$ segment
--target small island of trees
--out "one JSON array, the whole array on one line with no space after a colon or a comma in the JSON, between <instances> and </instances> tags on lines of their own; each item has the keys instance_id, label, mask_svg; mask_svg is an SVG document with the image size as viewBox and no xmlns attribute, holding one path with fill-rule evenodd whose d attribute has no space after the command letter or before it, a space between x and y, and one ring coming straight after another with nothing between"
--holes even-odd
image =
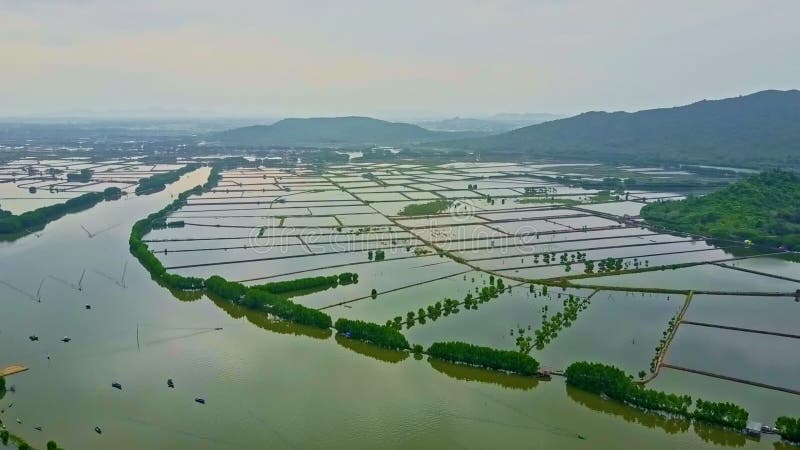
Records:
<instances>
[{"instance_id":1,"label":"small island of trees","mask_svg":"<svg viewBox=\"0 0 800 450\"><path fill-rule=\"evenodd\" d=\"M165 189L167 184L169 184L179 180L180 177L198 168L200 164L189 164L176 170L153 175L149 177L140 179L138 185L135 190L136 195L146 195L159 192Z\"/></svg>"},{"instance_id":2,"label":"small island of trees","mask_svg":"<svg viewBox=\"0 0 800 450\"><path fill-rule=\"evenodd\" d=\"M357 320L351 320L343 318L338 318L333 327L341 334L347 337L370 343L385 348L396 350L404 350L410 348L409 344L405 337L398 331L395 328Z\"/></svg>"},{"instance_id":3,"label":"small island of trees","mask_svg":"<svg viewBox=\"0 0 800 450\"><path fill-rule=\"evenodd\" d=\"M404 207L398 214L402 216L411 216L432 215L440 213L447 210L451 206L453 201L441 199L430 202L419 204L411 204Z\"/></svg>"},{"instance_id":4,"label":"small island of trees","mask_svg":"<svg viewBox=\"0 0 800 450\"><path fill-rule=\"evenodd\" d=\"M539 373L539 363L529 355L509 350L501 350L469 344L462 342L438 342L433 344L428 348L427 353L431 357L451 362L506 372L533 376Z\"/></svg>"}]
</instances>

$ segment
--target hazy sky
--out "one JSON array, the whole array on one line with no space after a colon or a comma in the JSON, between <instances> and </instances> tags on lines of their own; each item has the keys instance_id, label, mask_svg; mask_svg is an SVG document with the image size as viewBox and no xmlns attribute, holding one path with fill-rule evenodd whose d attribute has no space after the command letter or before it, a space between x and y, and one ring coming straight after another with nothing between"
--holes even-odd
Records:
<instances>
[{"instance_id":1,"label":"hazy sky","mask_svg":"<svg viewBox=\"0 0 800 450\"><path fill-rule=\"evenodd\" d=\"M628 110L682 104L705 98L720 98L767 89L800 89L800 0L504 0L500 1L446 0L331 0L327 1L215 0L0 0L0 116L61 112L74 109L127 110L154 106L235 115L296 116L361 114L387 117L490 114L500 112L539 112L572 113L593 109Z\"/></svg>"}]
</instances>

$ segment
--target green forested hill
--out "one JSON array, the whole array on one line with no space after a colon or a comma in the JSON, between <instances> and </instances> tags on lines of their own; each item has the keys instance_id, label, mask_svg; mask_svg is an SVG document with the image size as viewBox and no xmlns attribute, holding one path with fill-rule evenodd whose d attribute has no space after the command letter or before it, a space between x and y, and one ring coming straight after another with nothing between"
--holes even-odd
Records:
<instances>
[{"instance_id":1,"label":"green forested hill","mask_svg":"<svg viewBox=\"0 0 800 450\"><path fill-rule=\"evenodd\" d=\"M772 90L724 100L703 101L680 107L647 110L632 113L622 112L589 112L573 117L530 126L493 136L442 143L441 147L480 152L486 159L495 155L517 155L524 159L546 158L625 163L688 163L716 165L751 166L800 167L800 90L778 91Z\"/></svg>"},{"instance_id":2,"label":"green forested hill","mask_svg":"<svg viewBox=\"0 0 800 450\"><path fill-rule=\"evenodd\" d=\"M211 135L211 139L231 144L246 145L315 145L368 144L387 145L433 141L478 135L474 133L456 133L428 130L413 124L391 122L365 117L332 117L328 118L284 119L271 125L261 125L238 128Z\"/></svg>"},{"instance_id":3,"label":"green forested hill","mask_svg":"<svg viewBox=\"0 0 800 450\"><path fill-rule=\"evenodd\" d=\"M680 201L672 201L650 204L642 209L641 215L649 223L676 230L724 239L744 240L749 239L758 244L765 244L777 246L784 245L794 250L800 250L800 176L786 171L768 171L740 181L718 191L702 197L693 197Z\"/></svg>"}]
</instances>

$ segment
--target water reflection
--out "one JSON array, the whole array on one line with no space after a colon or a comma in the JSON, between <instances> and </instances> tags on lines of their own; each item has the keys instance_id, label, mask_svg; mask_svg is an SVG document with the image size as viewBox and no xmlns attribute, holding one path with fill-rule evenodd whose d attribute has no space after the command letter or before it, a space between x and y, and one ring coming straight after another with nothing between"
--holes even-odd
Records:
<instances>
[{"instance_id":1,"label":"water reflection","mask_svg":"<svg viewBox=\"0 0 800 450\"><path fill-rule=\"evenodd\" d=\"M328 339L332 334L331 329L320 329L301 325L287 321L273 318L265 313L240 306L219 298L212 295L205 294L214 304L223 310L231 317L235 319L245 318L251 323L263 329L277 333L308 337L316 339Z\"/></svg>"},{"instance_id":2,"label":"water reflection","mask_svg":"<svg viewBox=\"0 0 800 450\"><path fill-rule=\"evenodd\" d=\"M337 334L335 337L336 342L343 347L348 349L356 353L384 362L396 364L403 361L409 357L409 353L386 349L379 347L357 340L347 338Z\"/></svg>"},{"instance_id":3,"label":"water reflection","mask_svg":"<svg viewBox=\"0 0 800 450\"><path fill-rule=\"evenodd\" d=\"M181 301L186 302L193 302L198 300L203 297L203 292L199 290L192 291L186 290L173 289L169 288L165 285L159 280L155 278L151 277L158 285L168 290L171 295L175 298Z\"/></svg>"},{"instance_id":4,"label":"water reflection","mask_svg":"<svg viewBox=\"0 0 800 450\"><path fill-rule=\"evenodd\" d=\"M509 374L462 365L447 362L433 358L428 358L429 363L433 369L452 378L465 381L473 381L498 385L508 389L530 390L538 386L539 380L531 377Z\"/></svg>"},{"instance_id":5,"label":"water reflection","mask_svg":"<svg viewBox=\"0 0 800 450\"><path fill-rule=\"evenodd\" d=\"M670 418L654 413L648 413L612 400L605 400L597 395L568 386L566 386L567 395L572 400L590 409L610 415L620 417L625 421L642 425L651 428L659 428L670 434L686 433L690 427L690 422L684 419Z\"/></svg>"},{"instance_id":6,"label":"water reflection","mask_svg":"<svg viewBox=\"0 0 800 450\"><path fill-rule=\"evenodd\" d=\"M693 427L695 432L703 441L724 446L737 447L741 447L745 445L747 440L745 435L738 433L723 430L718 427L712 425L696 422L695 422Z\"/></svg>"},{"instance_id":7,"label":"water reflection","mask_svg":"<svg viewBox=\"0 0 800 450\"><path fill-rule=\"evenodd\" d=\"M692 424L690 421L678 418L670 418L657 413L651 413L611 400L605 400L597 395L568 386L566 386L567 394L570 399L593 410L621 418L625 421L642 425L651 428L659 428L669 434L687 433L691 425L699 438L706 442L722 446L735 447L743 447L749 440L754 440L743 434L712 425L696 422ZM784 448L776 444L775 448L780 449Z\"/></svg>"}]
</instances>

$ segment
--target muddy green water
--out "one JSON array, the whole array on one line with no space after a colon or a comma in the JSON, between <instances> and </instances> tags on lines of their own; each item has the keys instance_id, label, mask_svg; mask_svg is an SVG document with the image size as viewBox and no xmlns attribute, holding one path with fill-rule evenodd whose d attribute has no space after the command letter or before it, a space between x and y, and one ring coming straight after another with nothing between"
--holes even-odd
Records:
<instances>
[{"instance_id":1,"label":"muddy green water","mask_svg":"<svg viewBox=\"0 0 800 450\"><path fill-rule=\"evenodd\" d=\"M194 173L160 194L107 203L49 224L43 234L0 245L0 280L34 295L44 277L40 303L5 285L0 286L0 365L25 364L30 370L6 380L17 389L0 400L5 426L41 449L48 439L55 439L67 450L131 449L286 449L303 448L352 449L398 448L421 449L547 448L580 449L644 448L651 449L708 448L721 443L745 444L754 448L773 448L772 440L745 441L739 434L669 422L565 387L562 379L540 382L418 359L290 326L230 306L222 308L206 298L182 302L154 283L127 251L128 232L133 221L163 207L173 194L200 183L205 173ZM125 262L129 260L124 289L111 280L120 277ZM116 226L90 239L79 225L95 230ZM86 270L81 292L70 286ZM168 389L166 379L173 378L176 389ZM111 382L121 382L123 390L112 389ZM204 397L206 405L195 404L194 397ZM39 335L39 342L28 341L31 334ZM73 338L69 343L59 342L64 335ZM103 429L102 436L93 432L96 425Z\"/></svg>"}]
</instances>

